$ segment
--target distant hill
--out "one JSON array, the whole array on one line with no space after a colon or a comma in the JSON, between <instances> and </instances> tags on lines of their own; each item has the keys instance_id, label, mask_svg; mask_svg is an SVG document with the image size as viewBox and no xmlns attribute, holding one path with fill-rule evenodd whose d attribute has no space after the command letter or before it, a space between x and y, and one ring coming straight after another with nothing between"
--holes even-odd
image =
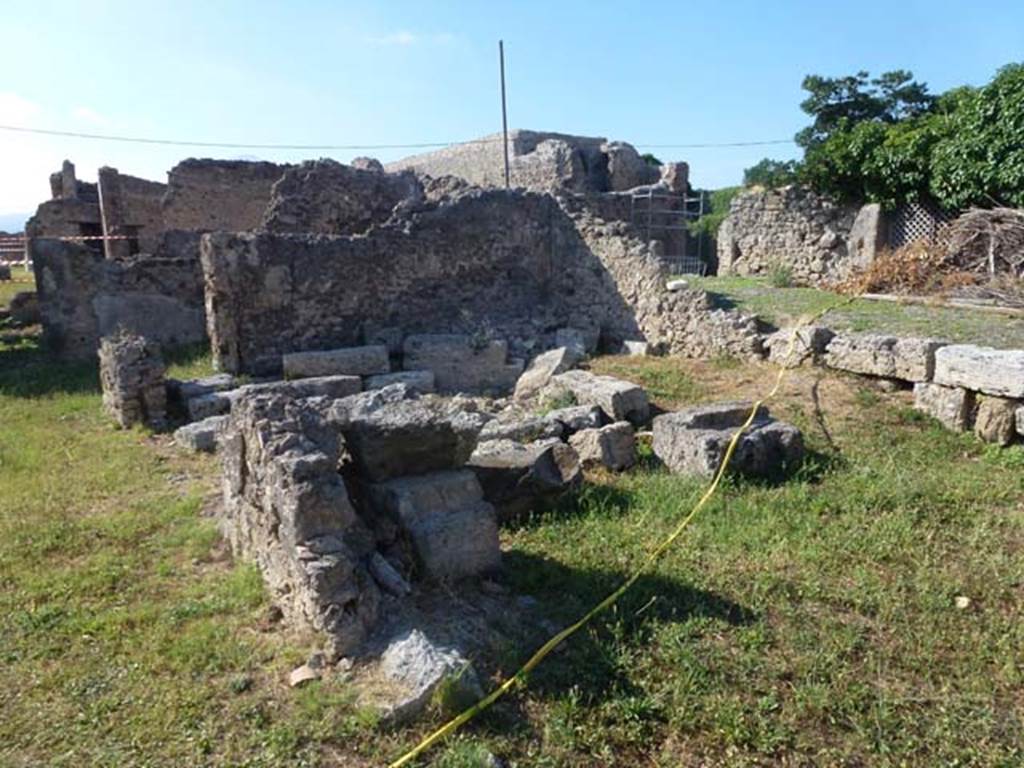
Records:
<instances>
[{"instance_id":1,"label":"distant hill","mask_svg":"<svg viewBox=\"0 0 1024 768\"><path fill-rule=\"evenodd\" d=\"M24 229L24 224L31 215L27 213L8 213L6 214L0 214L0 231L12 233L21 233Z\"/></svg>"}]
</instances>

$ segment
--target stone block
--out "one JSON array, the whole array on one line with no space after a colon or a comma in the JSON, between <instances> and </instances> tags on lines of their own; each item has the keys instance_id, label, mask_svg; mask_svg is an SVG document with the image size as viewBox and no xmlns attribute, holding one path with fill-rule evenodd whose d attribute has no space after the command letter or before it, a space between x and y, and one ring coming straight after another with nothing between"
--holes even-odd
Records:
<instances>
[{"instance_id":1,"label":"stone block","mask_svg":"<svg viewBox=\"0 0 1024 768\"><path fill-rule=\"evenodd\" d=\"M408 390L402 385L393 385L383 389L336 401L331 408L332 418L344 435L348 449L358 470L373 482L410 475L423 474L462 466L471 454L485 420L481 415L447 408L443 403L418 399L393 399L408 396Z\"/></svg>"},{"instance_id":2,"label":"stone block","mask_svg":"<svg viewBox=\"0 0 1024 768\"><path fill-rule=\"evenodd\" d=\"M961 432L971 428L973 422L975 405L975 397L973 392L957 387L949 387L932 383L919 382L914 385L914 408L936 419L948 429Z\"/></svg>"},{"instance_id":3,"label":"stone block","mask_svg":"<svg viewBox=\"0 0 1024 768\"><path fill-rule=\"evenodd\" d=\"M1015 421L1016 429L1018 435L1024 436L1024 407L1022 407L1017 409L1015 417Z\"/></svg>"},{"instance_id":4,"label":"stone block","mask_svg":"<svg viewBox=\"0 0 1024 768\"><path fill-rule=\"evenodd\" d=\"M561 422L551 418L528 415L512 414L508 415L504 414L486 423L480 433L479 438L480 442L505 439L520 442L532 442L540 439L551 438L561 438L564 432L564 428Z\"/></svg>"},{"instance_id":5,"label":"stone block","mask_svg":"<svg viewBox=\"0 0 1024 768\"><path fill-rule=\"evenodd\" d=\"M947 343L936 339L904 338L874 334L841 334L833 338L828 344L824 361L829 367L858 374L900 379L913 382L924 382L931 381L935 372L936 354Z\"/></svg>"},{"instance_id":6,"label":"stone block","mask_svg":"<svg viewBox=\"0 0 1024 768\"><path fill-rule=\"evenodd\" d=\"M547 439L523 445L506 439L479 443L467 464L476 474L484 490L485 498L495 506L502 521L519 517L580 484L582 476L578 455L572 447L556 439Z\"/></svg>"},{"instance_id":7,"label":"stone block","mask_svg":"<svg viewBox=\"0 0 1024 768\"><path fill-rule=\"evenodd\" d=\"M433 372L428 370L417 371L412 370L367 376L364 380L364 390L380 389L395 384L404 384L412 390L422 394L433 393L435 389L435 378Z\"/></svg>"},{"instance_id":8,"label":"stone block","mask_svg":"<svg viewBox=\"0 0 1024 768\"><path fill-rule=\"evenodd\" d=\"M99 351L100 376L105 410L124 428L143 423L158 430L166 426L166 368L158 346L142 337L126 333L120 333L101 339Z\"/></svg>"},{"instance_id":9,"label":"stone block","mask_svg":"<svg viewBox=\"0 0 1024 768\"><path fill-rule=\"evenodd\" d=\"M625 340L622 345L621 354L629 356L647 356L651 353L650 346L645 340Z\"/></svg>"},{"instance_id":10,"label":"stone block","mask_svg":"<svg viewBox=\"0 0 1024 768\"><path fill-rule=\"evenodd\" d=\"M500 567L500 550L495 510L484 498L482 489L474 473L468 470L456 470L394 479L369 487L370 501L377 513L389 516L408 534L419 563L429 577L439 580L455 579L479 575Z\"/></svg>"},{"instance_id":11,"label":"stone block","mask_svg":"<svg viewBox=\"0 0 1024 768\"><path fill-rule=\"evenodd\" d=\"M191 421L200 421L215 416L226 414L230 412L233 399L238 391L233 390L228 392L213 392L197 396L186 401L186 410L188 417Z\"/></svg>"},{"instance_id":12,"label":"stone block","mask_svg":"<svg viewBox=\"0 0 1024 768\"><path fill-rule=\"evenodd\" d=\"M521 401L530 399L538 395L550 382L553 376L560 374L573 368L581 358L581 354L576 347L560 347L540 354L533 359L527 369L519 378L515 386L514 395L515 399Z\"/></svg>"},{"instance_id":13,"label":"stone block","mask_svg":"<svg viewBox=\"0 0 1024 768\"><path fill-rule=\"evenodd\" d=\"M576 451L582 464L585 468L601 466L614 471L622 471L635 465L637 461L634 428L629 422L617 422L598 429L585 429L570 436L569 443Z\"/></svg>"},{"instance_id":14,"label":"stone block","mask_svg":"<svg viewBox=\"0 0 1024 768\"><path fill-rule=\"evenodd\" d=\"M718 469L733 435L749 415L751 403L726 403L709 406L699 406L655 417L653 425L653 447L656 454L672 472L711 478ZM732 473L766 477L774 476L792 469L802 461L804 450L802 433L794 426L770 419L767 409L762 409L750 427L739 440L729 468Z\"/></svg>"},{"instance_id":15,"label":"stone block","mask_svg":"<svg viewBox=\"0 0 1024 768\"><path fill-rule=\"evenodd\" d=\"M359 376L349 375L329 375L282 381L274 381L245 385L234 392L254 395L282 395L294 398L326 397L332 399L343 398L362 392L362 380ZM223 394L234 396L233 392Z\"/></svg>"},{"instance_id":16,"label":"stone block","mask_svg":"<svg viewBox=\"0 0 1024 768\"><path fill-rule=\"evenodd\" d=\"M556 421L563 426L563 434L567 436L584 429L597 429L604 425L605 421L604 414L600 407L591 405L578 405L549 411L543 418Z\"/></svg>"},{"instance_id":17,"label":"stone block","mask_svg":"<svg viewBox=\"0 0 1024 768\"><path fill-rule=\"evenodd\" d=\"M387 347L382 345L370 345L329 350L296 352L285 354L282 359L284 376L289 379L338 375L363 376L388 373L391 369Z\"/></svg>"},{"instance_id":18,"label":"stone block","mask_svg":"<svg viewBox=\"0 0 1024 768\"><path fill-rule=\"evenodd\" d=\"M982 396L978 398L974 427L975 434L984 441L1004 446L1009 445L1016 438L1016 414L1021 405L1021 401L992 396Z\"/></svg>"},{"instance_id":19,"label":"stone block","mask_svg":"<svg viewBox=\"0 0 1024 768\"><path fill-rule=\"evenodd\" d=\"M214 452L217 446L218 436L225 425L228 417L222 415L209 417L201 421L195 422L182 426L174 432L174 441L179 447L196 452Z\"/></svg>"},{"instance_id":20,"label":"stone block","mask_svg":"<svg viewBox=\"0 0 1024 768\"><path fill-rule=\"evenodd\" d=\"M942 385L961 387L1000 397L1024 398L1024 350L1003 350L973 345L949 345L936 352L936 360L934 381Z\"/></svg>"},{"instance_id":21,"label":"stone block","mask_svg":"<svg viewBox=\"0 0 1024 768\"><path fill-rule=\"evenodd\" d=\"M577 405L597 405L611 421L629 421L638 427L648 420L649 408L646 392L637 385L610 376L596 375L586 371L575 370L554 376L544 391L544 397L557 398L566 394L572 395Z\"/></svg>"},{"instance_id":22,"label":"stone block","mask_svg":"<svg viewBox=\"0 0 1024 768\"><path fill-rule=\"evenodd\" d=\"M768 336L765 341L769 361L779 365L789 362L793 367L808 362L817 362L835 335L832 330L823 326L811 325L797 328L783 329ZM790 352L791 342L793 346Z\"/></svg>"},{"instance_id":23,"label":"stone block","mask_svg":"<svg viewBox=\"0 0 1024 768\"><path fill-rule=\"evenodd\" d=\"M431 370L434 374L437 391L442 393L505 394L511 391L523 369L522 362L507 362L508 349L505 341L493 340L476 342L471 336L453 334L436 335L413 335L406 338L403 347L404 352L403 365L404 370Z\"/></svg>"},{"instance_id":24,"label":"stone block","mask_svg":"<svg viewBox=\"0 0 1024 768\"><path fill-rule=\"evenodd\" d=\"M174 399L185 402L193 398L217 392L237 388L236 378L226 373L219 373L207 377L185 380L167 379L168 396Z\"/></svg>"}]
</instances>

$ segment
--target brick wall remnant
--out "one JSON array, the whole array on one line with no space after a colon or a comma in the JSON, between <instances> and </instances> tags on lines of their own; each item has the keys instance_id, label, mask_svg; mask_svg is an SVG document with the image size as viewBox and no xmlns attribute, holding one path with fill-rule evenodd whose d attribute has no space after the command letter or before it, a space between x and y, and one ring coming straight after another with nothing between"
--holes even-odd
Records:
<instances>
[{"instance_id":1,"label":"brick wall remnant","mask_svg":"<svg viewBox=\"0 0 1024 768\"><path fill-rule=\"evenodd\" d=\"M237 231L255 229L261 226L264 213L270 200L272 187L290 166L265 162L201 159L192 159L181 162L168 172L168 188L162 204L164 228L201 231L226 230Z\"/></svg>"},{"instance_id":2,"label":"brick wall remnant","mask_svg":"<svg viewBox=\"0 0 1024 768\"><path fill-rule=\"evenodd\" d=\"M837 203L806 188L794 185L775 190L753 190L742 193L733 199L728 216L720 227L717 238L719 274L764 275L778 268L788 269L797 283L815 285L843 279L855 269L869 265L874 259L884 237L882 213L876 204L861 206Z\"/></svg>"},{"instance_id":3,"label":"brick wall remnant","mask_svg":"<svg viewBox=\"0 0 1024 768\"><path fill-rule=\"evenodd\" d=\"M166 423L166 368L158 345L139 336L124 331L101 339L99 354L100 373L104 408L123 429L139 424L144 424L156 429L162 429Z\"/></svg>"}]
</instances>

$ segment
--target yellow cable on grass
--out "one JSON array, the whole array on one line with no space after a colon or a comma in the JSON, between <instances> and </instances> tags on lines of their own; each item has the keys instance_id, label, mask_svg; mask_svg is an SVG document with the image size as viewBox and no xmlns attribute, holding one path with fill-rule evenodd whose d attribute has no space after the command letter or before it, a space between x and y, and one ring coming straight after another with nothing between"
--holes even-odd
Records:
<instances>
[{"instance_id":1,"label":"yellow cable on grass","mask_svg":"<svg viewBox=\"0 0 1024 768\"><path fill-rule=\"evenodd\" d=\"M626 581L574 623L556 634L537 650L512 677L508 678L484 698L449 721L395 761L389 764L388 768L401 768L485 710L517 684L559 645L616 602L676 541L716 492L727 470L741 436L750 427L764 403L776 396L787 374L800 329L815 322L830 311L853 301L858 297L854 296L819 311L794 327L784 360L771 390L754 403L745 421L732 436L720 465L707 489L695 505L666 539L661 542L634 571Z\"/></svg>"}]
</instances>

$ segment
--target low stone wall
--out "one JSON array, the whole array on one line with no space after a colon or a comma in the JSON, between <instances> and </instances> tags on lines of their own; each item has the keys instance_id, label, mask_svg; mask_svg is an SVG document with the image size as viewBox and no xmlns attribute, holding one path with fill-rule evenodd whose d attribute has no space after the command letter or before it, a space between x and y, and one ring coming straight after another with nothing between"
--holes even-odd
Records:
<instances>
[{"instance_id":1,"label":"low stone wall","mask_svg":"<svg viewBox=\"0 0 1024 768\"><path fill-rule=\"evenodd\" d=\"M802 187L791 186L777 190L755 190L742 193L733 199L728 216L720 227L717 238L719 274L748 275L765 275L778 268L788 269L796 282L809 285L822 284L843 279L855 269L869 265L884 242L884 224L879 206L871 203L862 207L839 204Z\"/></svg>"},{"instance_id":2,"label":"low stone wall","mask_svg":"<svg viewBox=\"0 0 1024 768\"><path fill-rule=\"evenodd\" d=\"M60 355L70 358L89 358L95 354L101 337L123 329L165 346L172 346L203 341L205 337L202 274L197 257L198 234L166 231L161 237L156 252L121 260L109 260L93 249L77 243L46 239L32 241L30 247L36 282L45 342Z\"/></svg>"},{"instance_id":3,"label":"low stone wall","mask_svg":"<svg viewBox=\"0 0 1024 768\"><path fill-rule=\"evenodd\" d=\"M585 337L614 350L628 339L644 340L662 351L686 353L710 344L700 322L713 314L707 295L699 291L667 292L665 270L625 225L606 222L584 211L568 212L550 195L469 188L439 203L426 203L406 216L394 218L361 236L334 237L261 233L215 233L203 236L202 251L209 332L218 366L229 372L270 373L280 370L283 353L365 344L415 333L459 333L507 341L511 355L522 358L553 345L556 330L568 327L579 329ZM758 350L760 342L752 319L731 315L720 351Z\"/></svg>"}]
</instances>

